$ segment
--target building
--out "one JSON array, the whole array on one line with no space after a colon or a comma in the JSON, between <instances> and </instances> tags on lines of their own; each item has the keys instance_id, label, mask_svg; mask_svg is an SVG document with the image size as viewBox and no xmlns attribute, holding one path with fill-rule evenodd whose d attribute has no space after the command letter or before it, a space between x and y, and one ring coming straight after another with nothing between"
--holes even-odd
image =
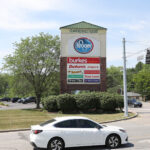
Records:
<instances>
[{"instance_id":1,"label":"building","mask_svg":"<svg viewBox=\"0 0 150 150\"><path fill-rule=\"evenodd\" d=\"M135 99L140 100L143 101L141 100L145 101L145 95L144 97L140 94L132 92L127 92L127 95L128 99Z\"/></svg>"}]
</instances>

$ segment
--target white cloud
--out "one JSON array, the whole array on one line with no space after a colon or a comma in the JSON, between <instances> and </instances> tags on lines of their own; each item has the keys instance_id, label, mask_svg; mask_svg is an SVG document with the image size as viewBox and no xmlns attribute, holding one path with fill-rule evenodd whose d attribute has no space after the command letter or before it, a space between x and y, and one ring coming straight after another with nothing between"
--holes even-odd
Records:
<instances>
[{"instance_id":1,"label":"white cloud","mask_svg":"<svg viewBox=\"0 0 150 150\"><path fill-rule=\"evenodd\" d=\"M147 24L146 21L140 21L138 22L133 24L129 24L129 23L123 26L126 28L130 30L135 30L136 31L144 29L144 28Z\"/></svg>"},{"instance_id":2,"label":"white cloud","mask_svg":"<svg viewBox=\"0 0 150 150\"><path fill-rule=\"evenodd\" d=\"M67 4L66 6L67 0L62 0L64 1L58 0L1 0L0 3L1 3L0 8L0 29L10 30L14 30L31 29L54 29L58 28L60 24L56 22L52 21L48 21L42 22L32 20L32 19L30 16L33 12L38 11L56 10L65 10L65 6L69 7ZM32 21L32 22L30 21L31 19Z\"/></svg>"},{"instance_id":3,"label":"white cloud","mask_svg":"<svg viewBox=\"0 0 150 150\"><path fill-rule=\"evenodd\" d=\"M60 0L1 0L1 5L0 7L4 8L2 7L5 6L5 8L12 9L10 10L15 10L16 8L19 9L38 10L36 11L51 10L57 10L64 9L64 7L67 2L67 0L62 0L64 1Z\"/></svg>"},{"instance_id":4,"label":"white cloud","mask_svg":"<svg viewBox=\"0 0 150 150\"><path fill-rule=\"evenodd\" d=\"M111 28L115 29L113 28L119 28L120 29L121 28L122 29L120 33L122 34L123 32L123 35L126 31L124 30L127 30L138 31L143 29L149 25L148 21L142 20L135 20L137 21L132 22L134 21L123 22L119 22L121 21L110 23L106 23L105 26L109 28L107 29L113 29Z\"/></svg>"},{"instance_id":5,"label":"white cloud","mask_svg":"<svg viewBox=\"0 0 150 150\"><path fill-rule=\"evenodd\" d=\"M56 22L35 22L19 21L19 20L15 23L12 22L11 24L7 22L4 22L0 23L0 28L6 29L9 30L19 30L34 29L58 29L60 26L60 24Z\"/></svg>"}]
</instances>

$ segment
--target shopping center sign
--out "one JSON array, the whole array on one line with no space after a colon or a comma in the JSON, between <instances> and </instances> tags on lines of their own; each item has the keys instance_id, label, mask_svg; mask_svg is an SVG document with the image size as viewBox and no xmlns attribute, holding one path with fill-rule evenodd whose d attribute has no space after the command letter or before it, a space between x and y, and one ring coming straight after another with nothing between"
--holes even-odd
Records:
<instances>
[{"instance_id":1,"label":"shopping center sign","mask_svg":"<svg viewBox=\"0 0 150 150\"><path fill-rule=\"evenodd\" d=\"M90 53L93 49L94 45L92 41L89 39L85 37L81 37L83 38L78 38L74 43L74 48L78 53L85 54Z\"/></svg>"},{"instance_id":2,"label":"shopping center sign","mask_svg":"<svg viewBox=\"0 0 150 150\"><path fill-rule=\"evenodd\" d=\"M100 58L98 57L99 58L82 57L68 57L67 60L67 83L70 84L100 84Z\"/></svg>"},{"instance_id":3,"label":"shopping center sign","mask_svg":"<svg viewBox=\"0 0 150 150\"><path fill-rule=\"evenodd\" d=\"M61 27L60 26L61 33L61 37L60 58L60 93L73 93L77 90L85 91L106 91L106 33L107 29L103 27L90 23L83 21Z\"/></svg>"}]
</instances>

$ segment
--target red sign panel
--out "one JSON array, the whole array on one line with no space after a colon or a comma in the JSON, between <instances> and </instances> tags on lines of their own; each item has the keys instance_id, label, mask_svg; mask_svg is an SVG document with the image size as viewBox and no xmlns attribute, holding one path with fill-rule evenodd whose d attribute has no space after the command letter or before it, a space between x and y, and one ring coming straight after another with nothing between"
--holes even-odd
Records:
<instances>
[{"instance_id":1,"label":"red sign panel","mask_svg":"<svg viewBox=\"0 0 150 150\"><path fill-rule=\"evenodd\" d=\"M99 65L100 61L100 58L96 58L84 57L68 57L67 59L67 63L71 63L72 65L72 63L79 64L84 64L89 63L93 64L98 63Z\"/></svg>"},{"instance_id":2,"label":"red sign panel","mask_svg":"<svg viewBox=\"0 0 150 150\"><path fill-rule=\"evenodd\" d=\"M100 74L100 70L84 70L84 74Z\"/></svg>"}]
</instances>

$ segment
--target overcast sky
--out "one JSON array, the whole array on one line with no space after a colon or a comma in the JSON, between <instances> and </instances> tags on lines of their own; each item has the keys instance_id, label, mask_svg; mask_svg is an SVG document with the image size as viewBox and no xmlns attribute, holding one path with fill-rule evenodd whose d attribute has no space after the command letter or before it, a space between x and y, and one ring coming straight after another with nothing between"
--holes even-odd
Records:
<instances>
[{"instance_id":1,"label":"overcast sky","mask_svg":"<svg viewBox=\"0 0 150 150\"><path fill-rule=\"evenodd\" d=\"M29 36L33 36L40 33L40 32L49 33L53 35L60 35L59 27L66 25L82 21L88 22L107 28L107 67L110 67L111 65L118 66L122 66L122 50L123 52L122 43L122 38L125 37L127 41L126 47L128 59L127 57L127 67L134 67L137 62L137 57L145 55L145 49L150 47L150 0L0 0L0 65L3 61L3 57L9 54L12 54L14 50L13 45L14 42L19 42L20 39Z\"/></svg>"}]
</instances>

